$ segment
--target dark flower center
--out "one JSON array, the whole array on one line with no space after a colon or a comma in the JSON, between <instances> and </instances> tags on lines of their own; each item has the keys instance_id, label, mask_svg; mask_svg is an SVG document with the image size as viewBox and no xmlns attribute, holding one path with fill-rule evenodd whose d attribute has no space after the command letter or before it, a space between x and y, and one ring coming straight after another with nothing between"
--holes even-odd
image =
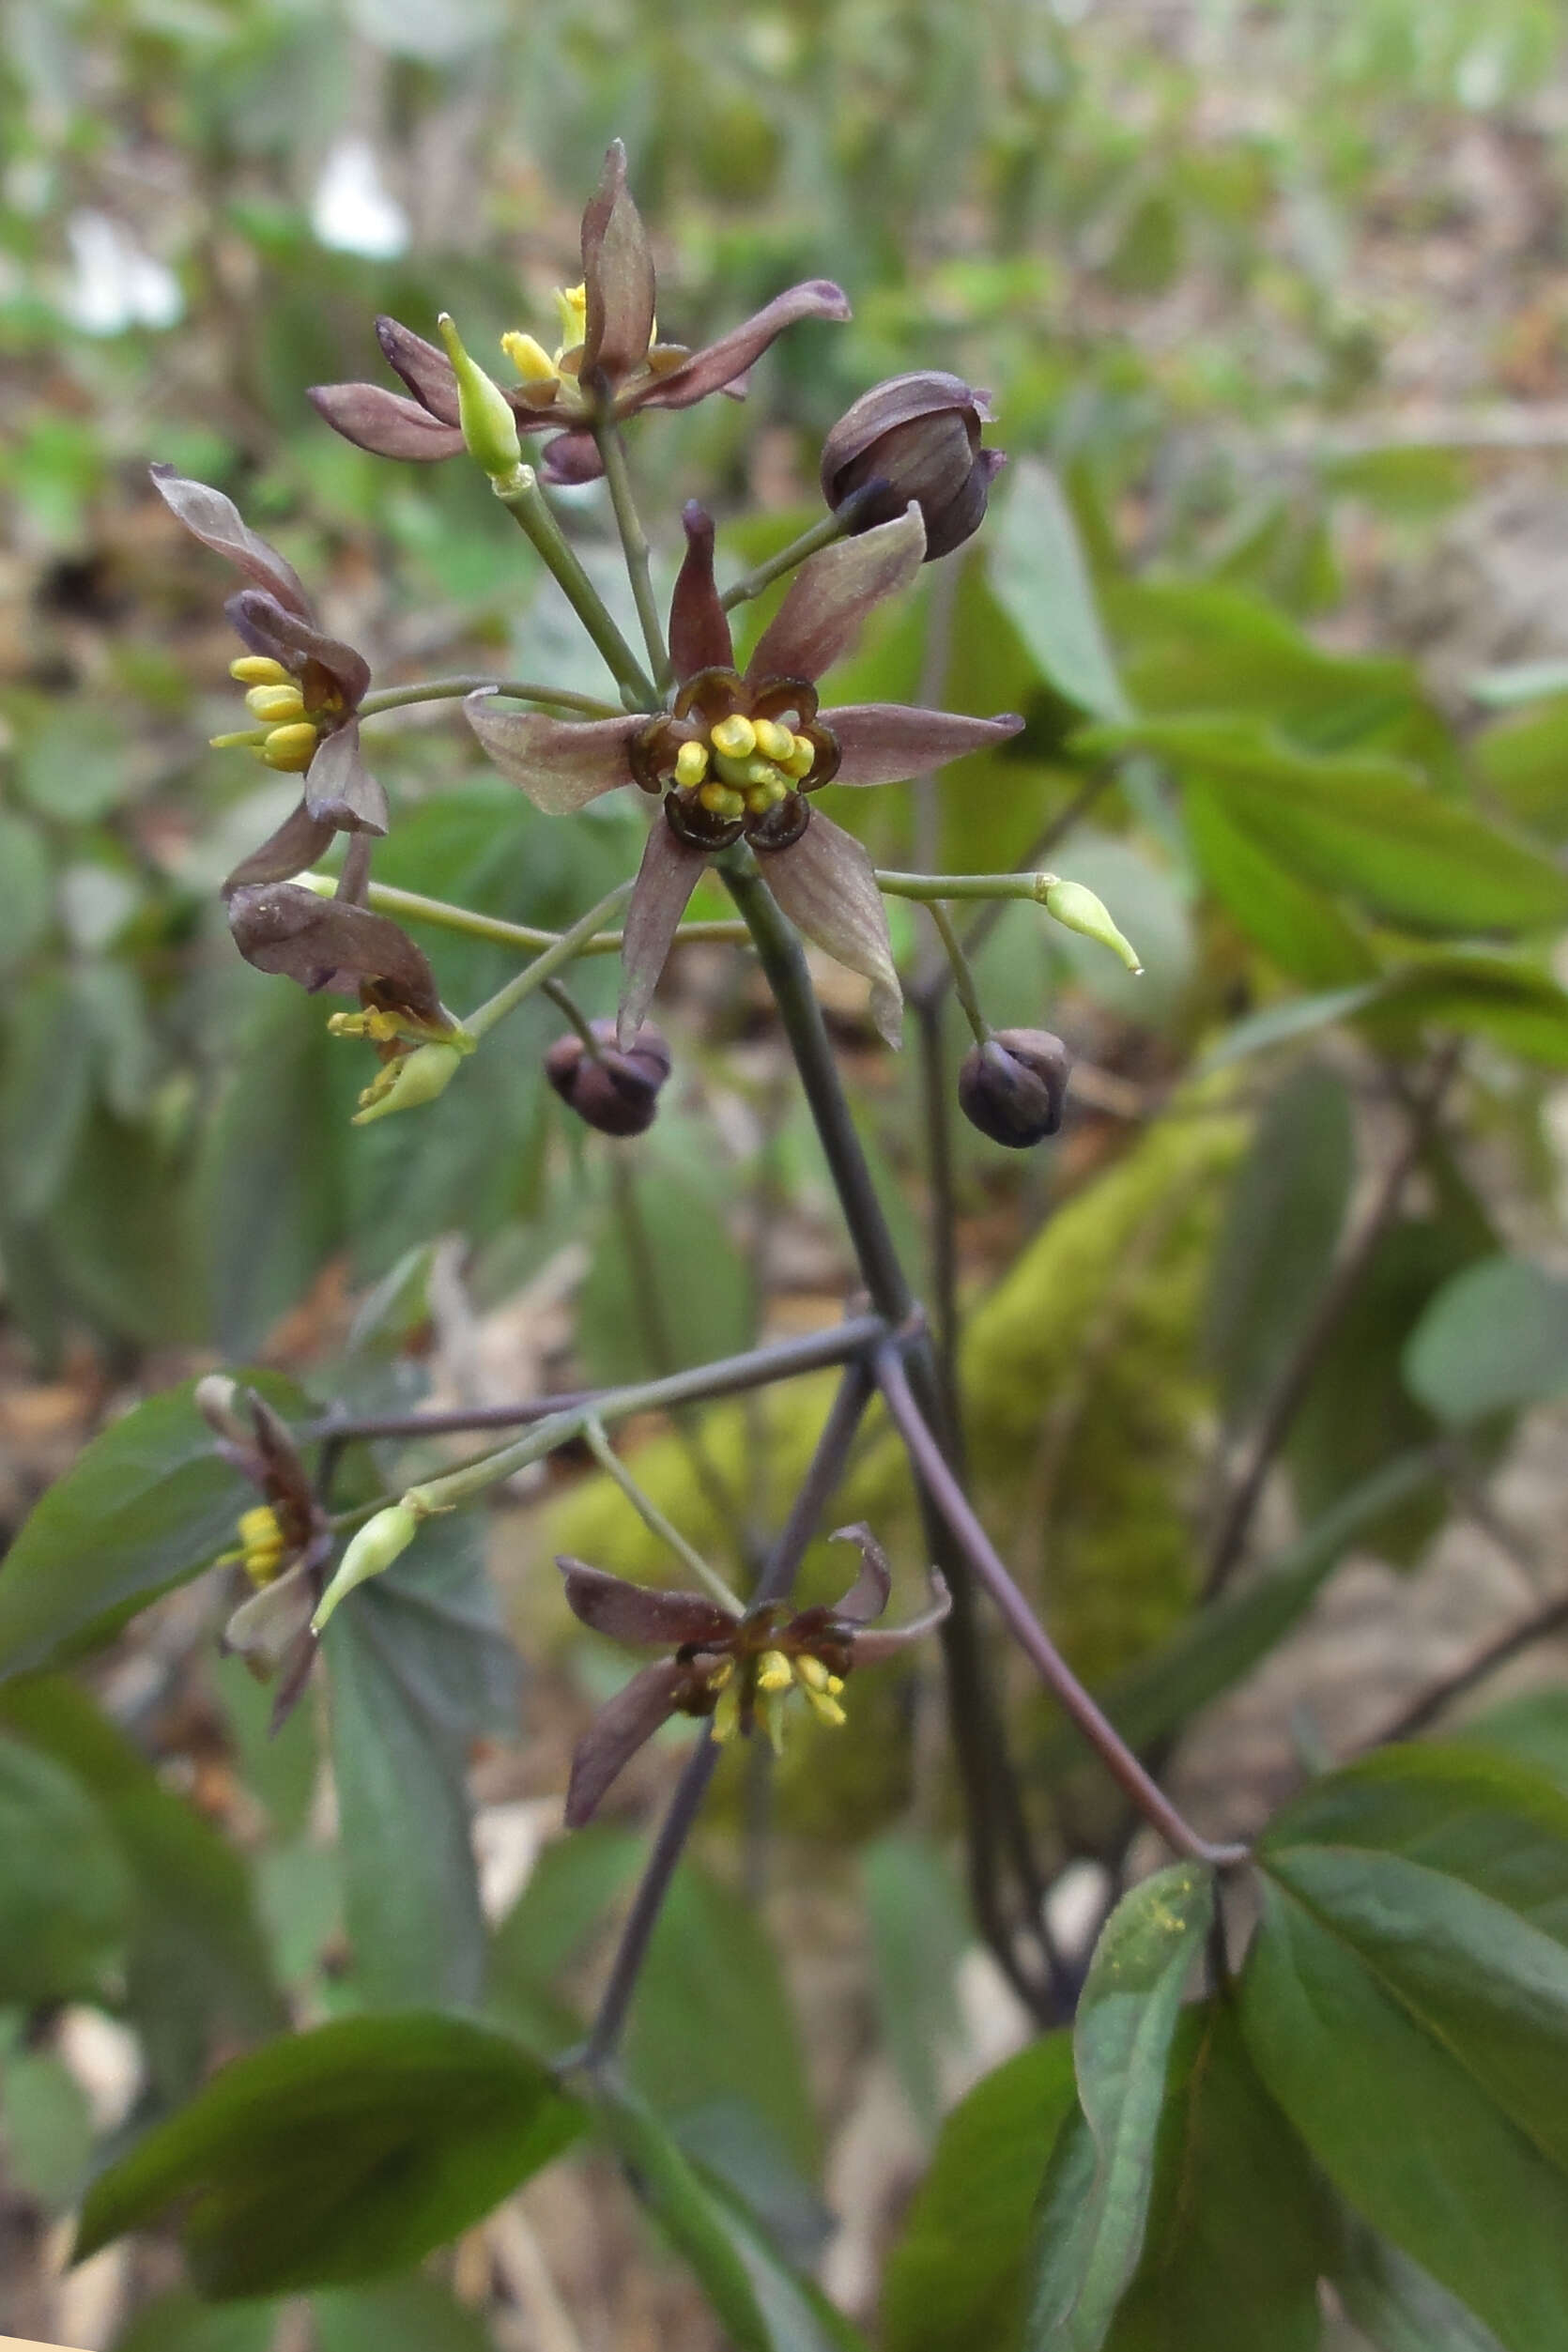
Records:
<instances>
[{"instance_id":1,"label":"dark flower center","mask_svg":"<svg viewBox=\"0 0 1568 2352\"><path fill-rule=\"evenodd\" d=\"M818 720L816 690L798 680L743 681L732 669L701 670L682 688L670 714L654 718L630 746L631 771L641 789L661 796L667 820L679 838L697 848L715 852L746 836L759 850L779 850L800 838L810 814L803 796L826 785L838 766L838 746L830 730Z\"/></svg>"}]
</instances>

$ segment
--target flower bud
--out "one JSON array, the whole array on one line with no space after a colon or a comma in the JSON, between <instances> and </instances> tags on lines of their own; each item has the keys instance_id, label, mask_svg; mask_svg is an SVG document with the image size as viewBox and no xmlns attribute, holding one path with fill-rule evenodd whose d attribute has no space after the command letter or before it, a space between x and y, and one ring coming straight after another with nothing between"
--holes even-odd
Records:
<instances>
[{"instance_id":1,"label":"flower bud","mask_svg":"<svg viewBox=\"0 0 1568 2352\"><path fill-rule=\"evenodd\" d=\"M670 1052L663 1036L650 1024L640 1028L624 1052L615 1047L616 1022L604 1019L591 1024L601 1050L595 1058L578 1036L569 1033L557 1039L545 1055L546 1075L558 1095L590 1126L609 1136L627 1137L646 1131L655 1117L657 1097L672 1068Z\"/></svg>"},{"instance_id":2,"label":"flower bud","mask_svg":"<svg viewBox=\"0 0 1568 2352\"><path fill-rule=\"evenodd\" d=\"M856 533L901 515L912 500L919 505L926 530L926 561L947 554L973 534L984 517L991 482L1005 459L1001 453L980 449L980 428L990 418L989 396L947 373L921 372L889 379L861 396L830 431L822 452L821 481L825 502L837 514L853 499L856 500L848 529Z\"/></svg>"},{"instance_id":3,"label":"flower bud","mask_svg":"<svg viewBox=\"0 0 1568 2352\"><path fill-rule=\"evenodd\" d=\"M506 481L517 471L523 458L515 416L503 392L468 353L449 315L442 313L438 325L457 381L459 423L467 451L494 481Z\"/></svg>"},{"instance_id":4,"label":"flower bud","mask_svg":"<svg viewBox=\"0 0 1568 2352\"><path fill-rule=\"evenodd\" d=\"M405 1500L377 1512L351 1540L311 1620L312 1631L319 1635L342 1600L359 1585L391 1568L414 1539L425 1514Z\"/></svg>"},{"instance_id":5,"label":"flower bud","mask_svg":"<svg viewBox=\"0 0 1568 2352\"><path fill-rule=\"evenodd\" d=\"M1009 1029L997 1032L986 1044L972 1047L961 1066L958 1087L961 1108L972 1125L995 1142L1012 1148L1026 1148L1058 1131L1072 1057L1060 1038L1041 1030Z\"/></svg>"},{"instance_id":6,"label":"flower bud","mask_svg":"<svg viewBox=\"0 0 1568 2352\"><path fill-rule=\"evenodd\" d=\"M1057 877L1041 877L1040 899L1051 915L1063 926L1097 941L1110 948L1135 976L1144 970L1136 950L1115 926L1102 901L1083 884Z\"/></svg>"}]
</instances>

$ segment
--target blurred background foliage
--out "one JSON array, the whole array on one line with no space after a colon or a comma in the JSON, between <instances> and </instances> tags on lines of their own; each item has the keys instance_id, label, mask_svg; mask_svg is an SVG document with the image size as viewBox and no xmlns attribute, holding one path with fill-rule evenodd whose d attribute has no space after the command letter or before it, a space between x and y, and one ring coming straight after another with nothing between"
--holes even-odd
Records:
<instances>
[{"instance_id":1,"label":"blurred background foliage","mask_svg":"<svg viewBox=\"0 0 1568 2352\"><path fill-rule=\"evenodd\" d=\"M834 699L914 694L1027 714L1006 754L963 764L924 811L899 793L830 798L884 864L989 871L1091 807L1052 855L1105 897L1148 966L1134 982L1012 906L979 965L998 1024L1051 1019L1086 1066L1068 1130L1026 1161L960 1130L961 1277L977 1304L963 1348L979 1498L1082 1668L1168 1735L1261 1656L1355 1536L1408 1566L1454 1506L1453 1489L1366 1484L1442 1429L1463 1433L1468 1479L1499 1456L1513 1416L1568 1384L1568 1330L1539 1262L1557 1246L1554 1086L1568 1034L1549 951L1568 915L1568 41L1554 0L11 0L0 54L0 1223L13 1519L75 1444L121 1408L193 1364L280 1364L319 1399L484 1395L685 1363L834 1314L848 1269L813 1136L738 960L688 950L670 976L679 1082L635 1148L567 1132L538 1060L557 1023L537 998L436 1110L353 1130L365 1068L286 984L242 967L214 885L294 792L208 736L238 724L221 606L231 583L169 523L145 475L149 457L221 484L295 562L381 684L453 669L601 684L521 540L465 466L390 466L341 443L314 417L308 384L381 373L380 311L424 331L449 308L479 352L508 327L548 331L577 214L612 134L655 234L663 331L695 345L795 278L836 277L854 305L847 329L809 326L757 370L746 406L639 422L633 444L667 565L679 503L713 504L735 572L816 515L822 434L876 377L914 365L991 386L1011 462L985 533L867 639ZM473 1999L485 1980L463 1780L477 1751L482 1829L558 1793L585 1699L617 1679L599 1654L577 1658L517 1760L516 1696L470 1530L438 1567L445 1612L438 1655L414 1597L379 1590L375 1639L340 1622L331 1729L343 1869L317 1799L317 1721L262 1738L264 1700L208 1654L217 1600L170 1605L95 1681L112 1722L70 1685L21 1684L7 1703L0 1815L44 1826L36 1871L6 1864L40 1979L0 1979L8 2160L30 2210L70 2206L101 2115L36 2030L63 2002L129 2020L138 2037L140 2114L186 2096L214 2052L295 2019L402 2000ZM730 1834L753 1799L723 1791L714 1852L692 1866L644 1991L634 2071L684 2144L735 2180L792 2252L820 2245L822 2114L841 2121L854 2053L814 2012L811 2069L772 1945L737 1897ZM782 1776L782 1820L833 1893L869 1920L879 2022L920 2150L936 2116L931 2048L958 2046L952 1969L969 1933L948 1868L923 1683L869 1691L831 1766L819 1745ZM1435 1036L1465 1040L1462 1120L1426 1150L1297 1417L1270 1526L1295 1584L1226 1660L1184 1673L1216 1451L1238 1442L1306 1328ZM639 830L629 809L539 818L439 711L367 730L397 816L377 878L529 923L560 927L627 871ZM628 1882L637 1846L615 1825L547 1844L488 1960L489 2000L546 2045L572 2031L574 1973ZM700 1543L734 1540L715 1493L776 1512L807 1452L821 1391L723 1408L691 1431L643 1433L638 1476ZM530 1660L564 1632L539 1577L521 1572L567 1545L631 1574L668 1574L619 1497L576 1469L491 1547ZM915 1263L923 1199L915 1068L871 1048L855 988L821 972L877 1174ZM1063 1764L1057 1729L1025 1694L1017 1718L1060 1860L1115 1851L1105 1793ZM317 2298L322 2344L470 2341L415 2299ZM450 1003L478 1003L516 967L506 952L422 932ZM874 1428L846 1490L900 1546L908 1498ZM596 490L561 501L613 595L612 539ZM127 2342L217 2346L177 2295ZM765 2064L741 2030L761 1983L778 2033ZM1221 1828L1252 1827L1276 1790L1243 1786ZM618 2344L669 2285L626 2286ZM579 966L579 994L606 1010L613 961ZM1284 1549L1347 1503L1345 1533Z\"/></svg>"}]
</instances>

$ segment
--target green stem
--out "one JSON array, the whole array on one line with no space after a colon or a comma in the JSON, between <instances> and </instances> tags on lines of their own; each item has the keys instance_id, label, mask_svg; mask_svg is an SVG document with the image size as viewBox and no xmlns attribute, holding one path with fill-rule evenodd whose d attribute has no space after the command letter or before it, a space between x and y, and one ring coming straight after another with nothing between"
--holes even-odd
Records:
<instances>
[{"instance_id":1,"label":"green stem","mask_svg":"<svg viewBox=\"0 0 1568 2352\"><path fill-rule=\"evenodd\" d=\"M530 953L554 946L563 934L487 915L372 880L368 886L366 902L373 910ZM743 923L722 920L697 921L681 926L672 944L747 945L750 936ZM620 953L624 934L617 930L598 932L577 951L584 956ZM309 871L295 878L300 885L330 899L337 890L336 877Z\"/></svg>"},{"instance_id":2,"label":"green stem","mask_svg":"<svg viewBox=\"0 0 1568 2352\"><path fill-rule=\"evenodd\" d=\"M651 668L662 694L669 687L671 674L660 618L652 585L649 544L637 508L622 433L612 418L592 428L625 560L633 596Z\"/></svg>"},{"instance_id":3,"label":"green stem","mask_svg":"<svg viewBox=\"0 0 1568 2352\"><path fill-rule=\"evenodd\" d=\"M720 595L721 606L727 611L759 594L769 585L809 557L844 535L847 527L844 513L829 515L773 557L758 565Z\"/></svg>"},{"instance_id":4,"label":"green stem","mask_svg":"<svg viewBox=\"0 0 1568 2352\"><path fill-rule=\"evenodd\" d=\"M613 1448L600 1420L592 1416L584 1428L584 1438L601 1468L616 1484L648 1530L676 1556L719 1606L738 1618L744 1614L744 1606L719 1575L672 1524L638 1484Z\"/></svg>"},{"instance_id":5,"label":"green stem","mask_svg":"<svg viewBox=\"0 0 1568 2352\"><path fill-rule=\"evenodd\" d=\"M549 981L564 966L579 955L585 943L594 935L629 896L632 884L624 882L610 892L522 971L465 1019L461 1025L470 1038L481 1038L523 1000Z\"/></svg>"},{"instance_id":6,"label":"green stem","mask_svg":"<svg viewBox=\"0 0 1568 2352\"><path fill-rule=\"evenodd\" d=\"M530 467L521 466L511 481L496 483L496 495L514 516L561 589L615 678L627 711L655 711L661 700L576 555L565 538Z\"/></svg>"},{"instance_id":7,"label":"green stem","mask_svg":"<svg viewBox=\"0 0 1568 2352\"><path fill-rule=\"evenodd\" d=\"M976 899L1026 899L1044 904L1047 891L1060 879L1052 872L1018 872L945 875L912 873L875 869L876 884L884 894L927 902Z\"/></svg>"},{"instance_id":8,"label":"green stem","mask_svg":"<svg viewBox=\"0 0 1568 2352\"><path fill-rule=\"evenodd\" d=\"M475 691L485 691L510 699L530 701L587 717L609 717L619 715L619 706L590 696L524 681L498 680L477 673L423 681L377 690L367 694L358 708L361 718L423 702L458 699Z\"/></svg>"},{"instance_id":9,"label":"green stem","mask_svg":"<svg viewBox=\"0 0 1568 2352\"><path fill-rule=\"evenodd\" d=\"M991 1041L992 1031L980 1005L974 975L946 907L940 899L930 901L930 911L950 964L956 992L977 1044L983 1047Z\"/></svg>"},{"instance_id":10,"label":"green stem","mask_svg":"<svg viewBox=\"0 0 1568 2352\"><path fill-rule=\"evenodd\" d=\"M603 1060L604 1047L590 1020L563 982L557 978L549 978L543 983L544 992L562 1014L581 1042L590 1057L596 1061Z\"/></svg>"}]
</instances>

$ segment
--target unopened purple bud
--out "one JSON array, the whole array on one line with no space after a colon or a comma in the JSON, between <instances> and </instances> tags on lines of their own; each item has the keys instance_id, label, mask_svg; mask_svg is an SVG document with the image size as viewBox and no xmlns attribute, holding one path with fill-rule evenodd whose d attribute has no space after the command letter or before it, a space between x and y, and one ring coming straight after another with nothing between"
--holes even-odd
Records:
<instances>
[{"instance_id":1,"label":"unopened purple bud","mask_svg":"<svg viewBox=\"0 0 1568 2352\"><path fill-rule=\"evenodd\" d=\"M952 375L929 370L886 380L857 400L829 433L822 454L821 480L826 504L837 514L855 500L848 529L856 533L900 515L912 500L918 503L926 529L926 561L946 554L971 536L984 517L992 478L1005 461L1001 453L980 449L980 427L991 419L988 395Z\"/></svg>"},{"instance_id":2,"label":"unopened purple bud","mask_svg":"<svg viewBox=\"0 0 1568 2352\"><path fill-rule=\"evenodd\" d=\"M603 1019L591 1024L600 1052L592 1055L581 1038L569 1032L551 1045L545 1057L545 1073L555 1091L588 1125L606 1134L625 1138L647 1131L654 1120L658 1093L671 1071L672 1058L665 1038L650 1024L640 1028L624 1052L616 1048L616 1022Z\"/></svg>"},{"instance_id":3,"label":"unopened purple bud","mask_svg":"<svg viewBox=\"0 0 1568 2352\"><path fill-rule=\"evenodd\" d=\"M1060 1038L1040 1030L1009 1029L996 1032L986 1044L972 1047L961 1066L958 1087L961 1109L973 1126L1000 1145L1024 1149L1058 1131L1072 1058Z\"/></svg>"}]
</instances>

